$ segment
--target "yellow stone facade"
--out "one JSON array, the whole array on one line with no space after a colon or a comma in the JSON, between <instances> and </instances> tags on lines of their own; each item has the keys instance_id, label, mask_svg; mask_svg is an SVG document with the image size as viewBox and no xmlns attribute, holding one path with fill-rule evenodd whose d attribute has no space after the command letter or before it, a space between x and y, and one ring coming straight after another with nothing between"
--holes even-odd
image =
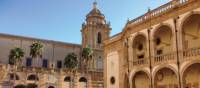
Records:
<instances>
[{"instance_id":1,"label":"yellow stone facade","mask_svg":"<svg viewBox=\"0 0 200 88\"><path fill-rule=\"evenodd\" d=\"M200 88L200 25L200 0L173 0L168 3L157 8L149 11L143 15L135 19L128 21L124 28L122 32L112 37L104 42L104 86L107 88Z\"/></svg>"},{"instance_id":2,"label":"yellow stone facade","mask_svg":"<svg viewBox=\"0 0 200 88\"><path fill-rule=\"evenodd\" d=\"M92 11L88 14L86 18L86 22L82 26L82 45L76 44L67 43L56 41L39 39L20 36L11 35L7 34L0 34L0 88L12 88L18 85L25 85L34 84L38 86L38 88L104 88L103 81L103 40L108 39L109 37L109 30L110 32L109 24L107 24L104 16L96 6L95 2ZM15 67L8 64L8 57L11 49L16 48L14 47L19 47L23 49L25 53L24 59L22 57L22 62L16 70ZM78 66L77 71L73 72L69 72L64 66L64 59L66 55L73 52L78 56L79 65ZM30 48L31 44L36 41L40 41L44 46L44 49L42 55L43 57L37 61L29 56L30 52ZM93 56L92 54L93 61L90 62L90 68L86 70L83 62L82 61L82 49L86 47L86 46L90 46L93 51ZM43 60L48 60L48 66L43 68ZM30 59L32 59L31 66L27 66L27 62L28 64ZM13 78L14 73L17 75ZM62 65L60 69L58 65ZM57 63L60 62L61 64Z\"/></svg>"}]
</instances>

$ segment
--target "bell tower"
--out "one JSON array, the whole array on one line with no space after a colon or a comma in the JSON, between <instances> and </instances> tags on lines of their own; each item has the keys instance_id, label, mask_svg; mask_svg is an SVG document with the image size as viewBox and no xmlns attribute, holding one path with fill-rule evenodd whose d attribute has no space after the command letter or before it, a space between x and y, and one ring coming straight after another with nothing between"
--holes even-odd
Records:
<instances>
[{"instance_id":1,"label":"bell tower","mask_svg":"<svg viewBox=\"0 0 200 88\"><path fill-rule=\"evenodd\" d=\"M110 25L110 23L107 23L105 19L105 17L97 7L97 2L95 2L94 1L93 6L92 10L86 15L86 20L82 25L82 31L81 29L82 37L82 48L84 48L88 46L93 49L93 59L95 60L91 67L93 68L94 65L94 68L99 69L97 68L101 68L101 63L104 64L100 61L103 61L103 41L109 38L110 30L111 30Z\"/></svg>"},{"instance_id":2,"label":"bell tower","mask_svg":"<svg viewBox=\"0 0 200 88\"><path fill-rule=\"evenodd\" d=\"M81 29L82 35L82 47L85 48L83 47L89 46L94 49L102 49L102 45L103 41L104 40L109 38L110 30L111 30L110 25L111 24L107 23L104 16L97 7L97 3L95 1L93 4L93 8L86 16L86 23L85 21L82 25L82 31Z\"/></svg>"}]
</instances>

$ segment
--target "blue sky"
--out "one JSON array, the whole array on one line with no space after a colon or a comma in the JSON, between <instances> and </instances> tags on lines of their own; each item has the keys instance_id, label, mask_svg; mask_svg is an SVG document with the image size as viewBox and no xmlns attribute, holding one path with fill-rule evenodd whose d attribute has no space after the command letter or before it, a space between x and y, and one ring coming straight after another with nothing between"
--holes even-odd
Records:
<instances>
[{"instance_id":1,"label":"blue sky","mask_svg":"<svg viewBox=\"0 0 200 88\"><path fill-rule=\"evenodd\" d=\"M12 34L17 35L32 37L44 39L60 41L80 44L81 42L81 34L80 32L81 28L81 24L85 21L85 17L88 12L92 9L92 4L95 0L0 0L0 33ZM148 7L155 8L161 5L170 1L171 0L96 0L98 3L98 7L105 16L107 21L111 22L111 24L112 30L111 35L121 32L122 29L127 21L128 18L133 19L147 12Z\"/></svg>"}]
</instances>

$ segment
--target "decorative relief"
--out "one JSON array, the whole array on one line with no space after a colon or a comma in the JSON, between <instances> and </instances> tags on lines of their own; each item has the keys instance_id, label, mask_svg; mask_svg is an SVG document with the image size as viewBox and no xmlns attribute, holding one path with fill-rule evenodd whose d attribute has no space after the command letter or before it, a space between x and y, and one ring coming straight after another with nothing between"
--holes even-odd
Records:
<instances>
[{"instance_id":1,"label":"decorative relief","mask_svg":"<svg viewBox=\"0 0 200 88\"><path fill-rule=\"evenodd\" d=\"M162 81L164 77L164 76L163 72L159 72L156 77L157 77L158 82L159 81Z\"/></svg>"}]
</instances>

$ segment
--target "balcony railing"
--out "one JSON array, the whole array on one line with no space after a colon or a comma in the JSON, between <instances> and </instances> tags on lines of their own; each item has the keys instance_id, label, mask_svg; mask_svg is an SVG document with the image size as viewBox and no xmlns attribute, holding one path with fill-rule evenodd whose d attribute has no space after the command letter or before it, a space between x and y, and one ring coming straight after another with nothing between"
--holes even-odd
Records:
<instances>
[{"instance_id":1,"label":"balcony railing","mask_svg":"<svg viewBox=\"0 0 200 88\"><path fill-rule=\"evenodd\" d=\"M194 48L188 49L183 51L183 59L192 59L192 57L195 57L200 56L200 47L196 48Z\"/></svg>"},{"instance_id":2,"label":"balcony railing","mask_svg":"<svg viewBox=\"0 0 200 88\"><path fill-rule=\"evenodd\" d=\"M157 55L152 58L151 59L152 61L152 65L160 64L165 63L177 62L177 52L172 52L164 54L160 55ZM197 59L197 57L200 57L200 47L196 47L198 48L193 48L181 51L178 52L180 56L179 58L181 61L188 60ZM133 66L139 65L150 64L148 61L149 61L149 58L144 58L146 59L141 59L134 61L133 62Z\"/></svg>"},{"instance_id":3,"label":"balcony railing","mask_svg":"<svg viewBox=\"0 0 200 88\"><path fill-rule=\"evenodd\" d=\"M89 68L88 71L93 72L103 72L103 69L99 69Z\"/></svg>"},{"instance_id":4,"label":"balcony railing","mask_svg":"<svg viewBox=\"0 0 200 88\"><path fill-rule=\"evenodd\" d=\"M38 67L30 67L20 66L16 68L18 69L13 68L15 67L8 64L2 64L1 63L0 68L4 68L3 67L9 71L11 72L15 71L20 72L26 71L27 72L31 72L46 73L57 73L64 72L68 74L70 74L74 72L78 72L79 73L83 72L87 72L86 70L82 69L77 69L73 71L66 68L52 68ZM88 69L88 72L94 72L102 73L103 71L103 69Z\"/></svg>"},{"instance_id":5,"label":"balcony railing","mask_svg":"<svg viewBox=\"0 0 200 88\"><path fill-rule=\"evenodd\" d=\"M161 63L170 61L175 60L176 60L176 52L172 52L174 53L171 53L159 55L154 56L154 63Z\"/></svg>"},{"instance_id":6,"label":"balcony railing","mask_svg":"<svg viewBox=\"0 0 200 88\"><path fill-rule=\"evenodd\" d=\"M149 63L149 58L143 58L133 61L133 66L140 65L144 65L149 64L148 61Z\"/></svg>"}]
</instances>

